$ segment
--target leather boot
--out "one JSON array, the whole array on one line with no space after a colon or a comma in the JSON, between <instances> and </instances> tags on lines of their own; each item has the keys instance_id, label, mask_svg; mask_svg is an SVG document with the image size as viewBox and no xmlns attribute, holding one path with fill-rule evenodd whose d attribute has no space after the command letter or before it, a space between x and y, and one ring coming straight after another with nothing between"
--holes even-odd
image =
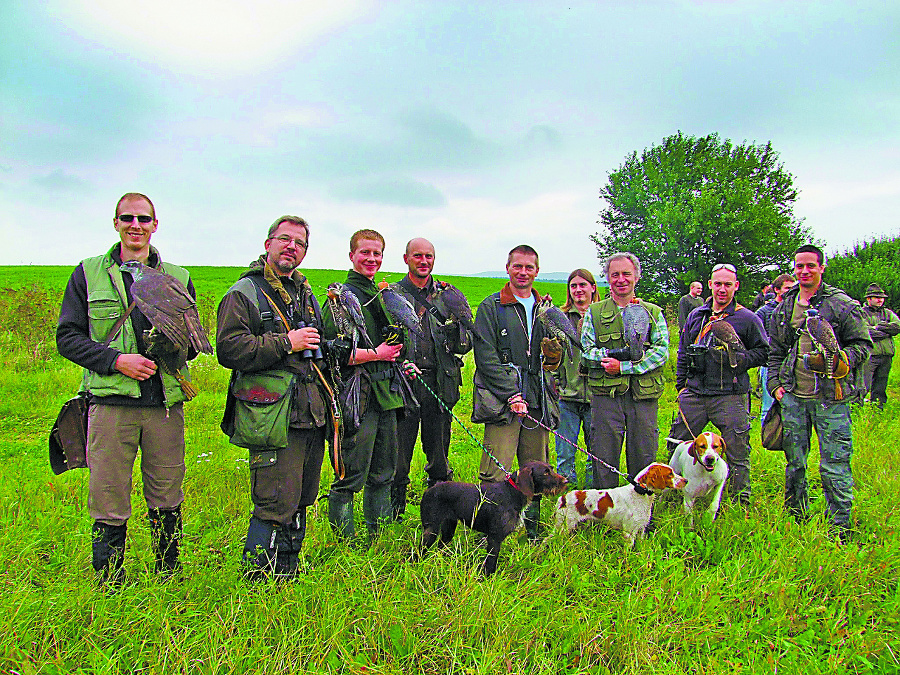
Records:
<instances>
[{"instance_id":1,"label":"leather boot","mask_svg":"<svg viewBox=\"0 0 900 675\"><path fill-rule=\"evenodd\" d=\"M275 524L260 519L255 516L251 516L242 558L245 568L245 575L248 579L255 580L266 578L273 572L276 560L276 543L277 533Z\"/></svg>"},{"instance_id":2,"label":"leather boot","mask_svg":"<svg viewBox=\"0 0 900 675\"><path fill-rule=\"evenodd\" d=\"M353 492L337 492L333 491L329 494L328 501L328 518L333 530L338 537L342 539L350 539L354 537L355 531L353 512Z\"/></svg>"},{"instance_id":3,"label":"leather boot","mask_svg":"<svg viewBox=\"0 0 900 675\"><path fill-rule=\"evenodd\" d=\"M525 510L523 516L525 527L529 541L532 543L539 543L543 538L543 528L540 522L540 505L541 495L536 495L528 505Z\"/></svg>"},{"instance_id":4,"label":"leather boot","mask_svg":"<svg viewBox=\"0 0 900 675\"><path fill-rule=\"evenodd\" d=\"M179 547L183 529L181 511L180 506L174 509L149 509L148 516L150 523L152 548L155 556L155 572L168 577L181 571L181 565L179 559Z\"/></svg>"},{"instance_id":5,"label":"leather boot","mask_svg":"<svg viewBox=\"0 0 900 675\"><path fill-rule=\"evenodd\" d=\"M278 529L275 540L276 552L274 575L275 579L290 579L296 576L299 562L299 554L306 531L306 508L302 507L295 515L290 523Z\"/></svg>"},{"instance_id":6,"label":"leather boot","mask_svg":"<svg viewBox=\"0 0 900 675\"><path fill-rule=\"evenodd\" d=\"M92 524L92 564L96 574L98 585L103 589L114 589L122 586L125 579L123 566L126 542L127 524L116 526L96 521Z\"/></svg>"},{"instance_id":7,"label":"leather boot","mask_svg":"<svg viewBox=\"0 0 900 675\"><path fill-rule=\"evenodd\" d=\"M376 535L382 525L390 522L392 514L391 505L391 485L384 485L376 487L365 486L363 493L363 514L370 537Z\"/></svg>"}]
</instances>

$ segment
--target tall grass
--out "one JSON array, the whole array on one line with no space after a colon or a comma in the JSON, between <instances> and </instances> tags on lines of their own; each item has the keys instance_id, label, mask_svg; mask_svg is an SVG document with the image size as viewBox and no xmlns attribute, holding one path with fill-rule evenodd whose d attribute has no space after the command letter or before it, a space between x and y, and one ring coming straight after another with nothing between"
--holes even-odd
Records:
<instances>
[{"instance_id":1,"label":"tall grass","mask_svg":"<svg viewBox=\"0 0 900 675\"><path fill-rule=\"evenodd\" d=\"M784 456L753 448L752 505L748 512L726 503L717 522L689 530L679 503L667 500L658 507L658 531L631 551L624 548L620 533L591 529L551 537L534 547L512 536L503 546L498 574L483 580L476 571L483 554L473 534L461 532L446 553L433 552L414 565L408 559L418 540L417 505L422 492L423 458L419 451L414 459L411 505L404 522L389 526L369 549L336 542L327 525L324 500L313 507L298 580L283 584L249 584L241 578L239 561L250 510L246 451L231 446L218 430L228 373L205 355L192 365L201 394L187 406L187 465L183 580L164 583L153 575L145 510L136 471L126 564L128 584L114 596L96 591L90 567L90 521L87 515L87 471L72 471L54 478L46 462L46 434L60 403L77 389L80 369L51 354L35 369L17 341L5 340L0 351L0 457L5 462L0 497L0 671L27 673L315 672L320 673L773 673L893 672L900 668L897 508L898 365L892 371L885 413L865 408L854 412L855 542L840 547L828 536L816 460L809 465L814 520L799 526L781 512ZM451 460L459 479L475 479L480 448L454 423ZM237 274L206 278L205 270L192 270L198 293L210 293L214 304ZM456 412L479 439L482 430L470 424L472 357L466 359L465 392ZM663 437L675 409L670 364L660 414ZM459 279L457 284L476 302L499 283ZM326 492L332 472L323 470L322 490ZM549 524L552 504L546 503L542 518Z\"/></svg>"}]
</instances>

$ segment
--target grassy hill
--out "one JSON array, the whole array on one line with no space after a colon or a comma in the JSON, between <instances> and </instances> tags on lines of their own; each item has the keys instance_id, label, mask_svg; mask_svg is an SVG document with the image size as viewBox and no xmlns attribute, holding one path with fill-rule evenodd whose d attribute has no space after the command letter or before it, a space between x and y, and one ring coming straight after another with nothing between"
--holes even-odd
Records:
<instances>
[{"instance_id":1,"label":"grassy hill","mask_svg":"<svg viewBox=\"0 0 900 675\"><path fill-rule=\"evenodd\" d=\"M230 445L218 429L228 375L210 356L197 359L192 372L202 393L187 406L184 580L162 583L153 575L145 510L136 469L126 566L129 583L112 597L95 590L91 569L86 470L52 476L47 461L46 435L61 403L77 390L80 370L52 353L52 331L60 293L72 268L0 267L4 323L0 328L0 458L3 462L0 506L0 671L27 673L246 673L757 673L897 672L900 562L898 539L898 365L892 371L886 412L863 409L854 412L855 543L840 547L828 536L816 460L811 461L809 479L815 519L800 527L782 513L784 456L754 447L751 509L724 505L719 520L690 532L679 503L659 505L657 533L631 551L624 548L620 533L589 529L531 546L513 536L503 546L498 574L485 581L475 569L483 556L472 533L462 531L446 553L433 553L415 565L408 559L420 536L416 505L422 492L423 456L417 451L411 474L413 493L406 521L388 527L370 548L337 544L330 533L323 500L312 509L299 580L285 584L247 584L240 574L239 562L250 510L246 451ZM475 480L481 449L454 423L450 460L460 480ZM191 268L198 292L212 306L240 272L238 268ZM499 286L496 279L450 278L475 304ZM463 397L455 411L478 439L482 429L470 423L472 355L466 359ZM674 411L673 358L666 367L667 385L659 415L664 437ZM317 291L345 273L317 269L308 275ZM562 301L562 285L540 285ZM321 490L326 493L332 476L326 461ZM553 505L546 503L542 518L549 524Z\"/></svg>"}]
</instances>

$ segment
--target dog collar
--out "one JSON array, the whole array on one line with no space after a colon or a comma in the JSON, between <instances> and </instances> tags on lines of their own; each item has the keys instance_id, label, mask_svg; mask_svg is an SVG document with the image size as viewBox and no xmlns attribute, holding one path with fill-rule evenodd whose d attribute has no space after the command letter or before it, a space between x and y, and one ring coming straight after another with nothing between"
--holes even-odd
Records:
<instances>
[{"instance_id":1,"label":"dog collar","mask_svg":"<svg viewBox=\"0 0 900 675\"><path fill-rule=\"evenodd\" d=\"M634 490L640 495L645 495L652 494L652 490L645 487L634 481L633 486Z\"/></svg>"},{"instance_id":2,"label":"dog collar","mask_svg":"<svg viewBox=\"0 0 900 675\"><path fill-rule=\"evenodd\" d=\"M512 476L511 474L507 476L507 482L518 491L522 492L521 488L513 481Z\"/></svg>"}]
</instances>

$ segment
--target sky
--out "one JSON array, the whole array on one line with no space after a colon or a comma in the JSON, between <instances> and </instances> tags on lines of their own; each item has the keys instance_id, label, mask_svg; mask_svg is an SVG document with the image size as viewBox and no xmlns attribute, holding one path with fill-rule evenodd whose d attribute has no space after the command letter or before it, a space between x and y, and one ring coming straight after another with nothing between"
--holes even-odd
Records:
<instances>
[{"instance_id":1,"label":"sky","mask_svg":"<svg viewBox=\"0 0 900 675\"><path fill-rule=\"evenodd\" d=\"M873 237L898 235L900 206L900 2L712 1L472 2L332 0L219 0L52 0L28 3L0 0L0 264L70 264L105 251L117 240L112 228L115 203L124 192L145 192L155 203L160 226L152 239L164 259L182 265L246 265L262 252L267 227L281 214L296 214L310 222L310 247L303 267L347 269L350 234L373 227L387 239L383 270L402 271L405 241L423 235L436 245L436 275L502 270L510 247L526 242L538 249L542 273L598 268L592 235L602 206L598 191L629 154L650 147L678 131L697 136L715 132L736 142L771 143L800 191L794 210L833 253Z\"/></svg>"}]
</instances>

